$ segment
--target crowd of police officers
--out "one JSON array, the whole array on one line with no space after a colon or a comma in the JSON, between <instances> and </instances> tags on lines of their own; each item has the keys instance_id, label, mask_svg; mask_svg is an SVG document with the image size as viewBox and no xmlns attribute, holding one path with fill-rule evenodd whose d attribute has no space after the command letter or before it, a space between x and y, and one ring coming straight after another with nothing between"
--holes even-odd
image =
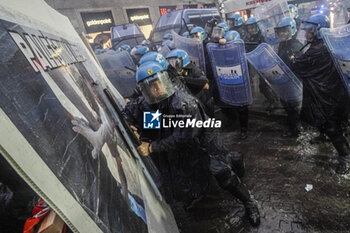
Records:
<instances>
[{"instance_id":1,"label":"crowd of police officers","mask_svg":"<svg viewBox=\"0 0 350 233\"><path fill-rule=\"evenodd\" d=\"M190 211L192 206L200 201L210 187L215 183L241 201L246 209L246 214L252 226L256 227L261 223L257 203L242 181L244 174L244 163L241 153L228 150L220 137L219 129L207 128L163 128L156 130L143 129L143 112L158 111L164 115L189 115L198 120L213 118L218 108L230 118L233 114L238 116L240 127L240 137L243 141L247 137L248 125L248 105L240 106L230 106L221 102L218 95L212 67L208 64L205 71L191 61L185 50L175 48L171 34L167 33L164 37L163 47L167 46L170 51L165 58L161 53L149 51L149 40L133 48L125 44L118 49L129 51L138 67L136 74L137 88L132 96L128 99L123 113L128 122L143 143L137 148L142 156L150 156L162 174L163 184L161 190L166 200L172 207L181 203L184 212ZM331 27L328 18L323 15L313 15L301 24L296 7L290 4L291 17L282 18L275 26L275 32L279 42L277 54L296 76L303 82L303 101L289 102L281 100L253 67L249 67L249 74L259 79L259 89L268 102L267 111L271 111L278 105L282 105L287 115L288 129L281 136L288 137L298 137L302 129L301 122L305 122L319 130L320 135L312 140L313 144L330 140L339 154L339 163L336 169L337 174L347 174L350 169L350 148L343 131L343 123L347 121L348 95L320 34L320 29ZM205 28L195 26L188 32L183 33L182 36L192 38L204 43L217 43L224 45L234 40L241 39L245 42L246 52L252 51L265 40L259 29L257 18L251 17L244 24L240 14L231 14L225 22L218 22L214 19L208 22ZM296 37L298 30L304 30L308 47L304 46ZM203 45L205 55L208 62L208 53Z\"/></svg>"}]
</instances>

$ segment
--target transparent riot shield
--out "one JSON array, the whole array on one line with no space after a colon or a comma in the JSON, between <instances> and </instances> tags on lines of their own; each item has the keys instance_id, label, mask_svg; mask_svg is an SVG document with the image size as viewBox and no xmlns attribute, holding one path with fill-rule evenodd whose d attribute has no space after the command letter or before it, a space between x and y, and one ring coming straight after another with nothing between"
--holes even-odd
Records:
<instances>
[{"instance_id":1,"label":"transparent riot shield","mask_svg":"<svg viewBox=\"0 0 350 233\"><path fill-rule=\"evenodd\" d=\"M275 0L266 3L263 5L261 5L254 10L254 13L258 20L258 24L263 36L264 36L265 40L268 44L277 44L278 42L277 38L276 37L274 28L280 20L282 18L286 17L290 17L290 13L288 5L287 0Z\"/></svg>"},{"instance_id":2,"label":"transparent riot shield","mask_svg":"<svg viewBox=\"0 0 350 233\"><path fill-rule=\"evenodd\" d=\"M277 95L283 100L287 102L298 102L302 100L302 83L274 51L271 46L265 43L263 43L251 52L246 54L248 60L251 65L253 65L256 70L261 76L272 88Z\"/></svg>"},{"instance_id":3,"label":"transparent riot shield","mask_svg":"<svg viewBox=\"0 0 350 233\"><path fill-rule=\"evenodd\" d=\"M127 97L131 96L133 92L136 87L136 76L135 78L136 67L130 54L126 50L118 53L104 53L96 55L105 72L107 76L111 82L123 97Z\"/></svg>"},{"instance_id":4,"label":"transparent riot shield","mask_svg":"<svg viewBox=\"0 0 350 233\"><path fill-rule=\"evenodd\" d=\"M331 54L336 67L343 80L344 83L350 95L350 24L347 25L340 27L332 29L322 28L321 31L325 43Z\"/></svg>"},{"instance_id":5,"label":"transparent riot shield","mask_svg":"<svg viewBox=\"0 0 350 233\"><path fill-rule=\"evenodd\" d=\"M203 43L195 39L182 37L173 31L172 30L173 39L174 45L175 43L175 48L180 49L182 49L186 51L190 57L191 61L195 64L200 66L204 72L206 69L204 51L203 47Z\"/></svg>"}]
</instances>

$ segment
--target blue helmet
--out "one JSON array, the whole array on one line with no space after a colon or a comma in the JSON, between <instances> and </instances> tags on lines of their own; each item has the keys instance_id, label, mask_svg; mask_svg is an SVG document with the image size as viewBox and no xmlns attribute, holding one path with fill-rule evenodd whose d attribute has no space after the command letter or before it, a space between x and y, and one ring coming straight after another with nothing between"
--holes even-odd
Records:
<instances>
[{"instance_id":1,"label":"blue helmet","mask_svg":"<svg viewBox=\"0 0 350 233\"><path fill-rule=\"evenodd\" d=\"M224 29L225 32L229 31L229 28L226 22L222 22L216 25L216 26L220 28Z\"/></svg>"},{"instance_id":2,"label":"blue helmet","mask_svg":"<svg viewBox=\"0 0 350 233\"><path fill-rule=\"evenodd\" d=\"M222 22L218 24L213 28L211 35L211 41L215 42L219 42L220 39L224 37L225 33L229 31L229 27L228 27L226 22Z\"/></svg>"},{"instance_id":3,"label":"blue helmet","mask_svg":"<svg viewBox=\"0 0 350 233\"><path fill-rule=\"evenodd\" d=\"M136 65L144 54L145 55L148 51L149 53L149 49L147 46L139 45L135 46L137 47L132 48L131 52L130 53L130 54L133 58Z\"/></svg>"},{"instance_id":4,"label":"blue helmet","mask_svg":"<svg viewBox=\"0 0 350 233\"><path fill-rule=\"evenodd\" d=\"M123 44L117 49L120 51L126 51L130 53L131 49L131 47L127 44Z\"/></svg>"},{"instance_id":5,"label":"blue helmet","mask_svg":"<svg viewBox=\"0 0 350 233\"><path fill-rule=\"evenodd\" d=\"M231 13L227 18L228 23L230 28L241 26L243 24L243 20L241 15L237 13Z\"/></svg>"},{"instance_id":6,"label":"blue helmet","mask_svg":"<svg viewBox=\"0 0 350 233\"><path fill-rule=\"evenodd\" d=\"M293 4L288 4L289 10L291 14L291 17L295 19L299 17L298 8L298 7Z\"/></svg>"},{"instance_id":7,"label":"blue helmet","mask_svg":"<svg viewBox=\"0 0 350 233\"><path fill-rule=\"evenodd\" d=\"M149 52L142 56L142 57L139 62L139 65L141 65L147 62L149 62L151 61L159 63L164 69L167 69L169 65L169 64L163 55L159 53L155 52Z\"/></svg>"},{"instance_id":8,"label":"blue helmet","mask_svg":"<svg viewBox=\"0 0 350 233\"><path fill-rule=\"evenodd\" d=\"M260 30L258 26L258 21L256 17L250 17L245 23L247 31L250 35L254 35L258 34Z\"/></svg>"},{"instance_id":9,"label":"blue helmet","mask_svg":"<svg viewBox=\"0 0 350 233\"><path fill-rule=\"evenodd\" d=\"M166 57L166 58L171 65L175 68L179 70L186 67L191 63L190 58L187 53L186 51L179 49L175 49L171 51L170 52Z\"/></svg>"},{"instance_id":10,"label":"blue helmet","mask_svg":"<svg viewBox=\"0 0 350 233\"><path fill-rule=\"evenodd\" d=\"M191 30L189 34L192 37L190 38L194 38L196 35L198 39L199 38L203 41L207 38L207 34L203 28L198 26L195 27Z\"/></svg>"},{"instance_id":11,"label":"blue helmet","mask_svg":"<svg viewBox=\"0 0 350 233\"><path fill-rule=\"evenodd\" d=\"M151 77L157 73L165 70L160 64L154 61L148 61L139 66L136 73L136 79L137 83L138 83L146 79Z\"/></svg>"},{"instance_id":12,"label":"blue helmet","mask_svg":"<svg viewBox=\"0 0 350 233\"><path fill-rule=\"evenodd\" d=\"M228 41L233 41L239 39L240 39L240 35L237 31L231 30L227 32L226 32L224 36L224 38Z\"/></svg>"},{"instance_id":13,"label":"blue helmet","mask_svg":"<svg viewBox=\"0 0 350 233\"><path fill-rule=\"evenodd\" d=\"M170 80L167 71L158 63L153 61L149 61L140 65L136 73L136 80L139 87L147 103L152 104L157 103L167 98L173 94L175 90Z\"/></svg>"},{"instance_id":14,"label":"blue helmet","mask_svg":"<svg viewBox=\"0 0 350 233\"><path fill-rule=\"evenodd\" d=\"M301 28L303 30L314 30L315 36L316 34L317 39L322 39L322 37L320 33L320 29L323 28L330 28L330 22L327 16L319 14L318 14L310 16L306 21L303 21L303 24Z\"/></svg>"},{"instance_id":15,"label":"blue helmet","mask_svg":"<svg viewBox=\"0 0 350 233\"><path fill-rule=\"evenodd\" d=\"M190 34L188 33L190 32L186 31L181 35L184 37L188 38Z\"/></svg>"},{"instance_id":16,"label":"blue helmet","mask_svg":"<svg viewBox=\"0 0 350 233\"><path fill-rule=\"evenodd\" d=\"M146 54L149 50L150 49L146 46L142 45L138 45L135 47L135 51L134 54L137 55L142 55Z\"/></svg>"},{"instance_id":17,"label":"blue helmet","mask_svg":"<svg viewBox=\"0 0 350 233\"><path fill-rule=\"evenodd\" d=\"M247 21L246 20L245 25L247 25L256 24L257 22L257 18L255 17L249 17Z\"/></svg>"},{"instance_id":18,"label":"blue helmet","mask_svg":"<svg viewBox=\"0 0 350 233\"><path fill-rule=\"evenodd\" d=\"M285 41L291 39L296 33L297 32L296 23L294 19L290 17L283 17L285 18L281 18L275 27L275 31L276 35L280 42L281 41Z\"/></svg>"},{"instance_id":19,"label":"blue helmet","mask_svg":"<svg viewBox=\"0 0 350 233\"><path fill-rule=\"evenodd\" d=\"M164 33L163 39L166 40L172 40L173 38L172 34L170 33L166 33L165 35Z\"/></svg>"}]
</instances>

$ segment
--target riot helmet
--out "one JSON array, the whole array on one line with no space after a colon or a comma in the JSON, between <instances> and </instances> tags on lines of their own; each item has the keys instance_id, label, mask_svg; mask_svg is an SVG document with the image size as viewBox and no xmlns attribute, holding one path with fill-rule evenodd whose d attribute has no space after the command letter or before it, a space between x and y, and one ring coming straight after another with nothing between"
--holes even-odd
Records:
<instances>
[{"instance_id":1,"label":"riot helmet","mask_svg":"<svg viewBox=\"0 0 350 233\"><path fill-rule=\"evenodd\" d=\"M254 36L258 34L260 29L259 29L257 21L257 18L253 17L250 17L245 23L247 31L250 34L248 35Z\"/></svg>"},{"instance_id":2,"label":"riot helmet","mask_svg":"<svg viewBox=\"0 0 350 233\"><path fill-rule=\"evenodd\" d=\"M276 38L277 38L279 42L286 41L290 40L295 35L297 31L296 27L296 23L294 19L290 17L285 17L281 19L280 19L275 28L274 27Z\"/></svg>"},{"instance_id":3,"label":"riot helmet","mask_svg":"<svg viewBox=\"0 0 350 233\"><path fill-rule=\"evenodd\" d=\"M159 53L155 52L149 52L142 56L142 57L139 62L139 65L141 65L147 62L151 61L156 62L161 65L164 69L167 69L169 65L169 64L163 55Z\"/></svg>"},{"instance_id":4,"label":"riot helmet","mask_svg":"<svg viewBox=\"0 0 350 233\"><path fill-rule=\"evenodd\" d=\"M201 27L194 27L190 32L189 34L191 38L194 38L201 42L205 40L207 37L206 31Z\"/></svg>"},{"instance_id":5,"label":"riot helmet","mask_svg":"<svg viewBox=\"0 0 350 233\"><path fill-rule=\"evenodd\" d=\"M179 73L191 63L190 59L186 51L179 49L175 49L171 51L170 52L166 57L167 60L170 65L175 68L178 73Z\"/></svg>"},{"instance_id":6,"label":"riot helmet","mask_svg":"<svg viewBox=\"0 0 350 233\"><path fill-rule=\"evenodd\" d=\"M166 70L158 63L153 61L149 61L142 64L138 69L136 73L136 78L137 84L141 91L145 99L148 104L155 104L170 97L170 96L174 94L175 89L172 83Z\"/></svg>"},{"instance_id":7,"label":"riot helmet","mask_svg":"<svg viewBox=\"0 0 350 233\"><path fill-rule=\"evenodd\" d=\"M233 28L238 27L242 25L243 24L243 20L241 15L238 13L232 13L227 17L227 21L228 27L231 29L235 29Z\"/></svg>"},{"instance_id":8,"label":"riot helmet","mask_svg":"<svg viewBox=\"0 0 350 233\"><path fill-rule=\"evenodd\" d=\"M309 17L306 21L303 21L301 26L301 30L305 31L305 37L308 42L311 42L315 40L315 39L319 40L323 39L322 38L320 31L321 28L330 28L330 22L327 16L322 15L320 14L316 14L318 15L313 15Z\"/></svg>"},{"instance_id":9,"label":"riot helmet","mask_svg":"<svg viewBox=\"0 0 350 233\"><path fill-rule=\"evenodd\" d=\"M213 28L213 29L212 33L211 38L212 41L217 42L224 37L224 35L228 30L229 32L229 29L226 22L222 22L218 24Z\"/></svg>"},{"instance_id":10,"label":"riot helmet","mask_svg":"<svg viewBox=\"0 0 350 233\"><path fill-rule=\"evenodd\" d=\"M240 35L237 31L233 30L231 30L229 31L224 34L224 37L228 43L228 41L233 41L239 39L240 39Z\"/></svg>"}]
</instances>

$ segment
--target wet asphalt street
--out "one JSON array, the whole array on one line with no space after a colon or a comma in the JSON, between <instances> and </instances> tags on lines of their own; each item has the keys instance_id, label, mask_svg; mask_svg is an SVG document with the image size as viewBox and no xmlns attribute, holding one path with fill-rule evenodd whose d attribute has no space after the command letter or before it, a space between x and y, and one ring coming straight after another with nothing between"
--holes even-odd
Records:
<instances>
[{"instance_id":1,"label":"wet asphalt street","mask_svg":"<svg viewBox=\"0 0 350 233\"><path fill-rule=\"evenodd\" d=\"M340 176L335 173L336 153L331 144L310 145L309 140L318 133L306 129L298 139L286 139L281 137L284 122L282 118L274 118L267 116L252 115L249 124L250 129L248 139L240 142L237 138L239 130L235 130L235 124L224 127L224 142L234 150L245 152L246 174L243 179L258 201L262 218L261 226L257 229L250 229L247 224L237 228L235 232L250 232L269 233L282 232L287 233L296 232L350 232L350 176ZM305 188L309 184L313 188L307 192Z\"/></svg>"}]
</instances>

